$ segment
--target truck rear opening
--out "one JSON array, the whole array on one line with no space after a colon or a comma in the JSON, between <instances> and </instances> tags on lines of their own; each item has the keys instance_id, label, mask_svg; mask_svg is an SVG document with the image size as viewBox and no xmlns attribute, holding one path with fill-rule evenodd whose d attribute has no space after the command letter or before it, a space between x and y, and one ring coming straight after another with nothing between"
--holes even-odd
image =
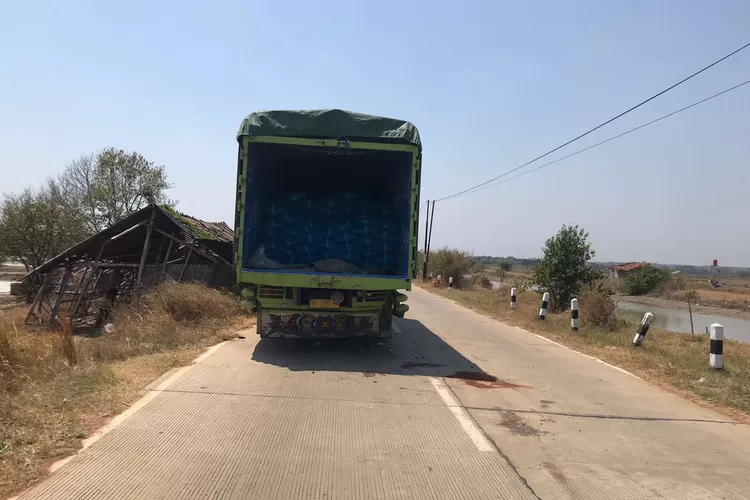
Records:
<instances>
[{"instance_id":1,"label":"truck rear opening","mask_svg":"<svg viewBox=\"0 0 750 500\"><path fill-rule=\"evenodd\" d=\"M281 273L317 273L410 278L411 213L413 162L412 152L349 149L343 141L341 147L333 149L310 146L264 143L249 143L247 149L247 170L245 192L245 214L242 267L247 270Z\"/></svg>"}]
</instances>

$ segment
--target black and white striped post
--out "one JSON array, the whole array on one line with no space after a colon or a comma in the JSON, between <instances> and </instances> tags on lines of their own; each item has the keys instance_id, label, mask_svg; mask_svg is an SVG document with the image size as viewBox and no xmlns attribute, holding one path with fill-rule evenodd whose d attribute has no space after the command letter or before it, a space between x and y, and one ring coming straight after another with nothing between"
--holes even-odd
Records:
<instances>
[{"instance_id":1,"label":"black and white striped post","mask_svg":"<svg viewBox=\"0 0 750 500\"><path fill-rule=\"evenodd\" d=\"M550 295L548 292L544 292L544 293L542 297L541 309L540 307L539 318L541 320L545 320L547 312L547 310L549 302Z\"/></svg>"},{"instance_id":2,"label":"black and white striped post","mask_svg":"<svg viewBox=\"0 0 750 500\"><path fill-rule=\"evenodd\" d=\"M453 288L454 279L451 275L448 280L449 288Z\"/></svg>"},{"instance_id":3,"label":"black and white striped post","mask_svg":"<svg viewBox=\"0 0 750 500\"><path fill-rule=\"evenodd\" d=\"M577 297L571 300L571 323L572 331L577 332L579 328L579 306Z\"/></svg>"},{"instance_id":4,"label":"black and white striped post","mask_svg":"<svg viewBox=\"0 0 750 500\"><path fill-rule=\"evenodd\" d=\"M636 334L633 340L633 346L637 347L641 345L643 341L654 318L654 315L650 312L645 312L644 316Z\"/></svg>"},{"instance_id":5,"label":"black and white striped post","mask_svg":"<svg viewBox=\"0 0 750 500\"><path fill-rule=\"evenodd\" d=\"M511 288L511 307L512 309L516 309L517 297L517 290L514 286L514 288Z\"/></svg>"},{"instance_id":6,"label":"black and white striped post","mask_svg":"<svg viewBox=\"0 0 750 500\"><path fill-rule=\"evenodd\" d=\"M721 324L715 323L710 326L710 367L714 369L723 369L723 348L724 328Z\"/></svg>"}]
</instances>

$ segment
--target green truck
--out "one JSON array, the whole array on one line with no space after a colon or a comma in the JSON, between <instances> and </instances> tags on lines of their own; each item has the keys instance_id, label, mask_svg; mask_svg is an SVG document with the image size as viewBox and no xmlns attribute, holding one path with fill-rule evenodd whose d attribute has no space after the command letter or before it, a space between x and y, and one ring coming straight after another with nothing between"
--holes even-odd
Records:
<instances>
[{"instance_id":1,"label":"green truck","mask_svg":"<svg viewBox=\"0 0 750 500\"><path fill-rule=\"evenodd\" d=\"M422 144L417 127L405 121L332 109L304 111L267 111L252 113L244 119L236 138L239 143L235 227L235 256L237 279L243 294L243 307L257 314L257 333L262 337L310 338L391 337L393 316L403 317L408 309L407 296L399 290L409 290L418 270L416 265Z\"/></svg>"}]
</instances>

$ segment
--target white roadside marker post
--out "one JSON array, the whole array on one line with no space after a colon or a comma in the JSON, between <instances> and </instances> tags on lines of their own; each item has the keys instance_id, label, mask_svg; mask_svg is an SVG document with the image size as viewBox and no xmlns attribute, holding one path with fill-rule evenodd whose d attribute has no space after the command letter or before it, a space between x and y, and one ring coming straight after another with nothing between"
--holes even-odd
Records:
<instances>
[{"instance_id":1,"label":"white roadside marker post","mask_svg":"<svg viewBox=\"0 0 750 500\"><path fill-rule=\"evenodd\" d=\"M517 295L516 296L517 290L514 286L514 288L511 288L511 307L512 309L516 309Z\"/></svg>"},{"instance_id":2,"label":"white roadside marker post","mask_svg":"<svg viewBox=\"0 0 750 500\"><path fill-rule=\"evenodd\" d=\"M548 292L544 292L542 299L542 302L539 314L539 319L541 320L545 320L547 312L547 310L549 302L550 295Z\"/></svg>"},{"instance_id":3,"label":"white roadside marker post","mask_svg":"<svg viewBox=\"0 0 750 500\"><path fill-rule=\"evenodd\" d=\"M710 367L714 369L723 369L723 348L724 328L721 324L715 323L710 326Z\"/></svg>"},{"instance_id":4,"label":"white roadside marker post","mask_svg":"<svg viewBox=\"0 0 750 500\"><path fill-rule=\"evenodd\" d=\"M571 323L572 331L577 332L579 328L579 306L578 299L574 298L571 301Z\"/></svg>"},{"instance_id":5,"label":"white roadside marker post","mask_svg":"<svg viewBox=\"0 0 750 500\"><path fill-rule=\"evenodd\" d=\"M650 312L646 312L638 329L633 340L633 346L637 347L641 345L650 326L655 316Z\"/></svg>"}]
</instances>

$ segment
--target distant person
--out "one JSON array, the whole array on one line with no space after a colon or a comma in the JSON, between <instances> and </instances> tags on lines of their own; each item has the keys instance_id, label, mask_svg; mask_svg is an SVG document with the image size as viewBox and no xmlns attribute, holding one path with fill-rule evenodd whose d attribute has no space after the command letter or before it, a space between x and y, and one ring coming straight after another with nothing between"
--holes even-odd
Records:
<instances>
[{"instance_id":1,"label":"distant person","mask_svg":"<svg viewBox=\"0 0 750 500\"><path fill-rule=\"evenodd\" d=\"M454 278L451 276L448 281L449 287L449 288L453 288L453 286Z\"/></svg>"}]
</instances>

